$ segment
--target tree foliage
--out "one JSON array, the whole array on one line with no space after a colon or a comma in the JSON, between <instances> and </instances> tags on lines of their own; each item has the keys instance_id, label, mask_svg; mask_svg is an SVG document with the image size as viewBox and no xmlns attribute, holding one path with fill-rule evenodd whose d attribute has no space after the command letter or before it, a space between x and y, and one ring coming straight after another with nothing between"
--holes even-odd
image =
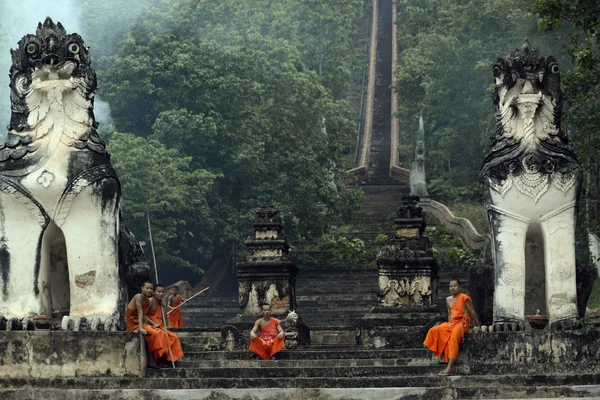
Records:
<instances>
[{"instance_id":1,"label":"tree foliage","mask_svg":"<svg viewBox=\"0 0 600 400\"><path fill-rule=\"evenodd\" d=\"M257 0L250 2L227 0L157 0L132 3L130 14L113 7L105 14L98 11L115 0L100 2L84 1L83 17L88 19L89 34L101 48L96 66L101 82L99 95L110 104L114 127L118 132L108 133L109 148L123 185L125 220L139 238L147 241L146 208L150 210L159 268L168 268L174 280L173 268L197 270L215 258L229 254L232 243L241 243L251 230L254 210L263 203L275 204L284 217L287 233L293 243L322 235L332 222L347 219L360 203L360 192L346 188L343 177L355 131L355 77L360 76L364 65L364 38L356 36L367 12L363 1L329 2L322 0ZM113 20L130 22L125 30L120 22L116 30L106 29Z\"/></svg>"},{"instance_id":2,"label":"tree foliage","mask_svg":"<svg viewBox=\"0 0 600 400\"><path fill-rule=\"evenodd\" d=\"M583 193L590 226L595 233L600 233L600 155L600 65L600 3L593 0L574 1L570 0L536 0L536 6L541 18L539 22L540 28L546 31L553 31L565 26L572 27L572 32L565 46L575 65L574 69L564 74L562 80L568 111L566 118L573 144L586 172L586 176Z\"/></svg>"},{"instance_id":3,"label":"tree foliage","mask_svg":"<svg viewBox=\"0 0 600 400\"><path fill-rule=\"evenodd\" d=\"M400 0L397 24L400 49L395 87L400 97L399 116L404 141L401 150L401 160L407 162L412 159L419 111L425 113L427 162L430 193L435 197L445 201L475 197L478 191L478 171L489 144L489 137L493 134L495 121L493 107L488 95L493 88L491 68L498 58L521 46L523 39L527 37L537 49L548 55L553 54L560 60L566 59L556 39L561 32L543 34L538 31L536 18L531 3L525 0L483 0L461 1L439 0Z\"/></svg>"}]
</instances>

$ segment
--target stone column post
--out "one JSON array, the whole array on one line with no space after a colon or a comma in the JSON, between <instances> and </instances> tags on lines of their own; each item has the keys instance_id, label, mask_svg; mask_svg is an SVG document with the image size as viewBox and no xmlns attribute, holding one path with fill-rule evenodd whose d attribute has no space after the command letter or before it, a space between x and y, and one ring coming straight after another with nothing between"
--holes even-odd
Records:
<instances>
[{"instance_id":1,"label":"stone column post","mask_svg":"<svg viewBox=\"0 0 600 400\"><path fill-rule=\"evenodd\" d=\"M282 321L282 327L286 333L286 349L301 344L308 344L310 340L309 330L295 311L297 307L295 289L296 277L298 269L294 262L289 257L290 247L283 229L282 219L278 211L272 205L262 206L255 214L254 229L254 236L244 242L248 253L237 264L240 313L228 323L234 328L233 333L236 338L236 342L244 346L248 340L249 332L255 320L261 317L261 306L268 303L271 307L272 316ZM223 333L224 337L231 336L229 332L230 327L226 327Z\"/></svg>"},{"instance_id":2,"label":"stone column post","mask_svg":"<svg viewBox=\"0 0 600 400\"><path fill-rule=\"evenodd\" d=\"M377 258L379 288L377 298L379 303L371 308L370 312L356 322L358 344L368 348L420 346L424 337L424 329L438 317L436 304L437 296L437 263L434 259L430 240L423 233L425 226L422 208L418 206L419 196L403 196L402 202L397 211L395 236L379 254Z\"/></svg>"}]
</instances>

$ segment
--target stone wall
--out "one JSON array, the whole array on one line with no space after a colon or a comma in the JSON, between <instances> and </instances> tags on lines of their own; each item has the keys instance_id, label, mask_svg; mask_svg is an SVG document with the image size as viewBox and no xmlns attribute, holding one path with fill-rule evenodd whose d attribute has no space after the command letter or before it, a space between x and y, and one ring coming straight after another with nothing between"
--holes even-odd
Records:
<instances>
[{"instance_id":1,"label":"stone wall","mask_svg":"<svg viewBox=\"0 0 600 400\"><path fill-rule=\"evenodd\" d=\"M11 331L0 333L0 376L5 377L28 378L43 378L89 376L145 376L147 363L145 343L139 333L127 332L81 332L59 331Z\"/></svg>"},{"instance_id":2,"label":"stone wall","mask_svg":"<svg viewBox=\"0 0 600 400\"><path fill-rule=\"evenodd\" d=\"M600 372L600 330L586 331L542 331L520 332L500 332L476 334L470 332L461 348L463 354L459 354L459 364L468 365L469 374L494 374L511 373L516 374L523 373L534 374L565 373L575 370L592 373Z\"/></svg>"}]
</instances>

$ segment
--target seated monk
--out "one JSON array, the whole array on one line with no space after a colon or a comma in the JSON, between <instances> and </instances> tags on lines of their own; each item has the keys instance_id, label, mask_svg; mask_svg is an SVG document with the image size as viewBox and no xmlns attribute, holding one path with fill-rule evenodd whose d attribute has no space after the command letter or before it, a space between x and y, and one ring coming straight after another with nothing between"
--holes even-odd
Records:
<instances>
[{"instance_id":1,"label":"seated monk","mask_svg":"<svg viewBox=\"0 0 600 400\"><path fill-rule=\"evenodd\" d=\"M481 331L481 324L478 316L474 310L470 297L461 292L461 284L458 279L454 279L449 282L449 287L451 294L446 300L448 312L448 322L443 323L430 329L423 344L430 349L438 357L444 356L444 362L448 363L447 368L438 375L452 375L458 354L459 345L464 339L464 334L469 331L470 323L470 317L474 318Z\"/></svg>"},{"instance_id":2,"label":"seated monk","mask_svg":"<svg viewBox=\"0 0 600 400\"><path fill-rule=\"evenodd\" d=\"M175 361L184 356L179 338L173 333L166 329L164 323L163 304L162 304L165 288L160 284L156 284L154 291L154 295L151 300L151 304L147 311L147 317L154 325L158 335L164 340L160 341L162 347L154 347L151 351L155 360L160 360L162 357L168 361Z\"/></svg>"},{"instance_id":3,"label":"seated monk","mask_svg":"<svg viewBox=\"0 0 600 400\"><path fill-rule=\"evenodd\" d=\"M250 333L250 345L249 350L256 354L260 359L266 360L271 358L276 359L273 356L284 348L284 333L278 319L271 317L271 308L269 304L265 304L261 307L263 314L263 318L258 319L255 323Z\"/></svg>"},{"instance_id":4,"label":"seated monk","mask_svg":"<svg viewBox=\"0 0 600 400\"><path fill-rule=\"evenodd\" d=\"M178 286L174 285L171 289L172 293L168 296L167 303L169 312L167 318L168 316L168 324L169 328L183 328L183 320L181 310L180 308L177 308L181 303L183 299L181 295L178 294Z\"/></svg>"},{"instance_id":5,"label":"seated monk","mask_svg":"<svg viewBox=\"0 0 600 400\"><path fill-rule=\"evenodd\" d=\"M153 285L151 282L147 281L142 284L141 292L135 295L128 304L126 311L126 329L129 331L138 331L147 336L147 332L144 325L148 322L146 315L147 310L150 306L150 298L153 294Z\"/></svg>"}]
</instances>

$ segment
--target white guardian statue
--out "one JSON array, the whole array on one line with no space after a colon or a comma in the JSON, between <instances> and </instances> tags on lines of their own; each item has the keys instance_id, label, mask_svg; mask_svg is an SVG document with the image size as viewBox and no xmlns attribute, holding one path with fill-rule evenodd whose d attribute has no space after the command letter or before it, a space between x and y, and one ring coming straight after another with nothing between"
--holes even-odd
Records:
<instances>
[{"instance_id":1,"label":"white guardian statue","mask_svg":"<svg viewBox=\"0 0 600 400\"><path fill-rule=\"evenodd\" d=\"M490 151L484 161L480 176L485 187L487 211L492 231L493 259L495 271L494 322L501 329L522 327L527 314L534 314L536 309L543 310L552 324L567 324L577 318L577 302L575 248L575 231L576 209L581 179L580 165L569 146L564 132L561 128L562 102L559 67L554 56L545 57L525 40L522 48L497 61L493 68L495 84L494 102L497 124Z\"/></svg>"},{"instance_id":2,"label":"white guardian statue","mask_svg":"<svg viewBox=\"0 0 600 400\"><path fill-rule=\"evenodd\" d=\"M125 280L134 281L147 275L147 268L139 245L131 233L121 225L119 212L120 183L110 161L104 142L98 135L93 111L94 95L97 85L96 75L90 64L88 50L79 34L67 34L63 26L47 18L43 24L39 24L35 34L25 35L11 53L10 85L12 115L5 143L0 145L0 316L6 329L30 329L37 316L62 318L62 329L116 330L119 325L125 294Z\"/></svg>"}]
</instances>

